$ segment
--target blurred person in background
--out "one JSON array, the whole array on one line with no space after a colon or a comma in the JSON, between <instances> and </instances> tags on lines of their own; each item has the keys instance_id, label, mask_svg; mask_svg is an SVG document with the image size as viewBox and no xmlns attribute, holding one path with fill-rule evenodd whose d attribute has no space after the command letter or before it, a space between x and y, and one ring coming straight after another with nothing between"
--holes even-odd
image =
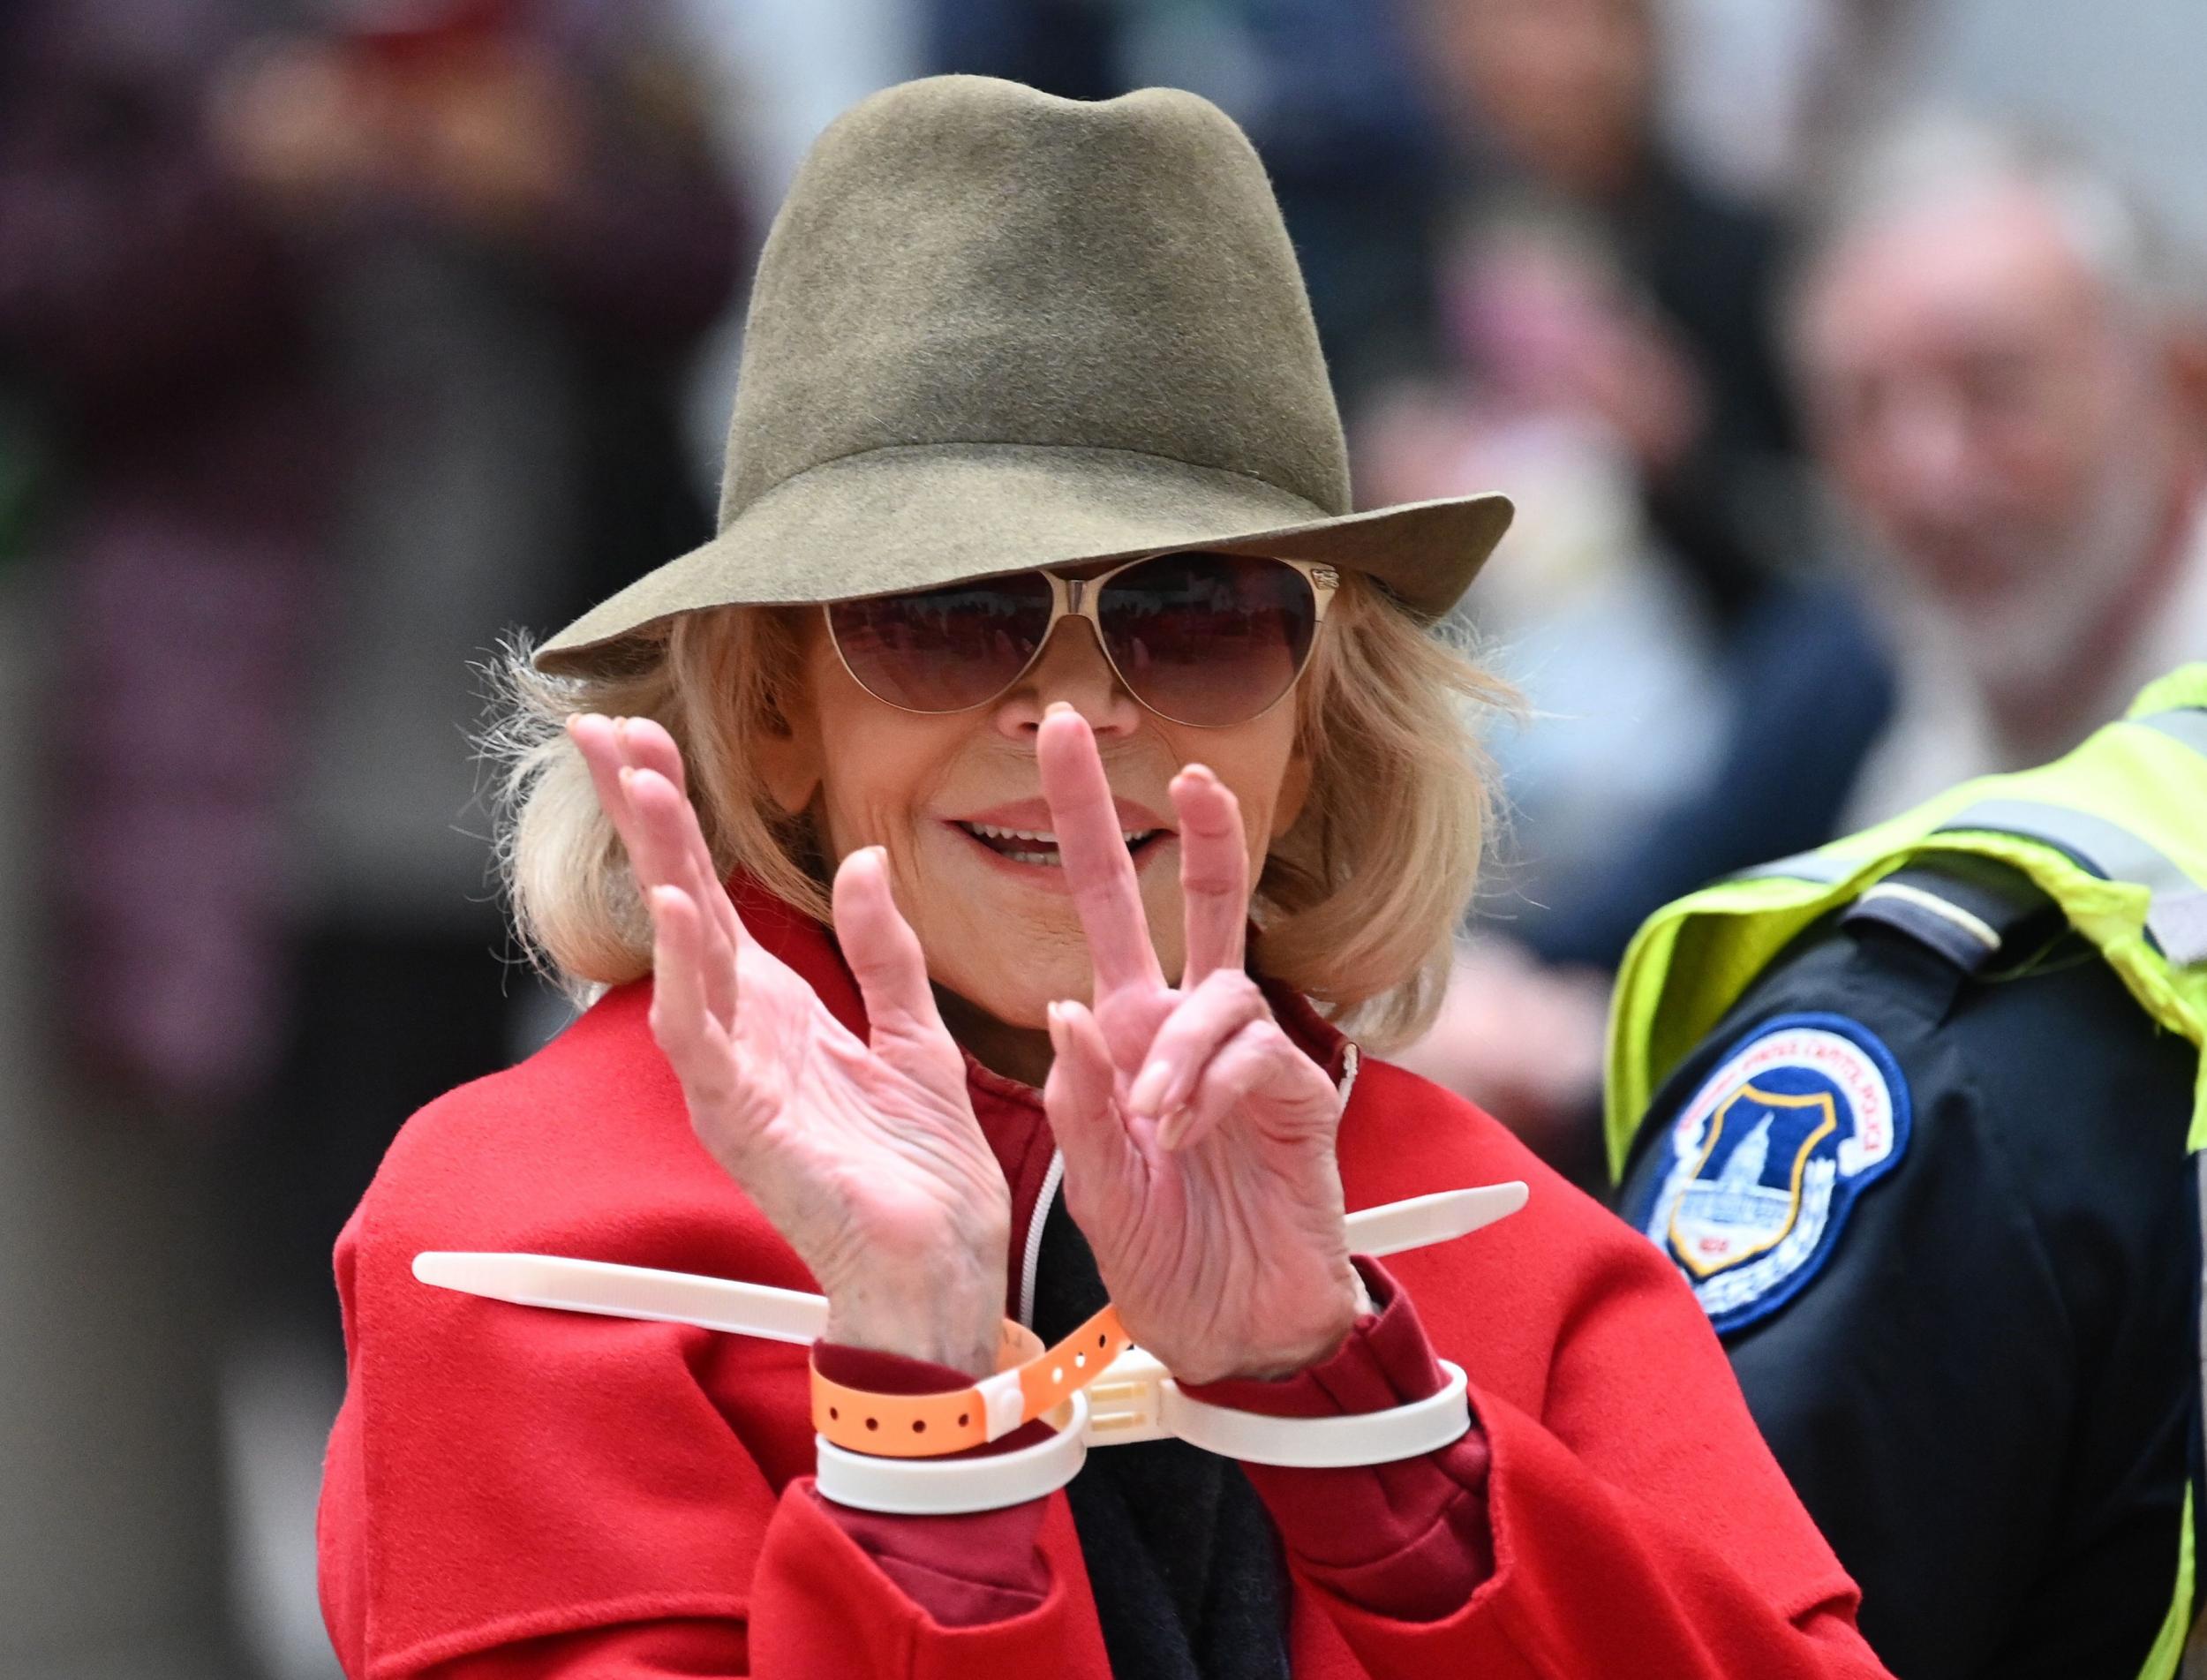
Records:
<instances>
[{"instance_id":1,"label":"blurred person in background","mask_svg":"<svg viewBox=\"0 0 2207 1680\"><path fill-rule=\"evenodd\" d=\"M1769 305L1781 230L1769 214L1720 194L1692 177L1664 142L1656 121L1662 66L1654 0L1420 0L1417 8L1433 102L1452 145L1453 180L1446 194L1440 311L1451 350L1478 390L1500 389L1518 405L1596 420L1624 456L1649 526L1707 614L1726 622L1760 596L1770 569L1791 543L1791 426L1770 334Z\"/></svg>"},{"instance_id":2,"label":"blurred person in background","mask_svg":"<svg viewBox=\"0 0 2207 1680\"><path fill-rule=\"evenodd\" d=\"M39 3L0 13L0 374L52 461L37 603L45 744L51 810L21 822L53 886L40 946L18 954L39 1020L5 1069L8 1303L0 1327L59 1322L26 1350L0 1340L5 1367L40 1375L4 1390L9 1437L70 1444L9 1455L0 1511L0 1668L14 1673L17 1637L48 1653L114 1652L124 1672L239 1672L227 1634L216 1446L222 1236L234 1240L252 1325L327 1351L287 1550L300 1558L322 1431L337 1397L327 1248L397 1122L428 1093L501 1066L520 1049L466 744L479 704L471 671L510 626L569 612L710 522L674 446L674 395L690 343L727 305L742 250L742 219L704 145L682 53L652 6L556 1L301 9L253 1ZM262 1483L282 1425L258 1413L239 1422L237 1477ZM72 1303L66 1317L16 1310L57 1291ZM268 1392L239 1360L228 1394Z\"/></svg>"},{"instance_id":3,"label":"blurred person in background","mask_svg":"<svg viewBox=\"0 0 2207 1680\"><path fill-rule=\"evenodd\" d=\"M204 122L207 87L225 58L269 13L252 1L23 0L0 12L0 353L11 488L35 460L41 515L0 605L0 675L16 722L0 782L0 1672L134 1673L224 1680L249 1671L229 1617L218 1390L221 1258L213 1139L265 1079L282 1036L289 789L300 759L293 722L306 696L339 460L313 358L313 282L264 201L228 171Z\"/></svg>"},{"instance_id":4,"label":"blurred person in background","mask_svg":"<svg viewBox=\"0 0 2207 1680\"><path fill-rule=\"evenodd\" d=\"M53 850L60 981L49 1002L80 1074L202 1127L252 1089L280 1034L283 795L298 757L282 737L305 692L305 640L320 583L337 460L313 363L312 281L267 205L229 172L204 132L205 91L222 58L264 14L250 4L168 7L100 0L90 4L26 4L8 19L7 90L0 112L0 360L40 419L64 493L49 541L63 681L52 714L56 775L68 789Z\"/></svg>"},{"instance_id":5,"label":"blurred person in background","mask_svg":"<svg viewBox=\"0 0 2207 1680\"><path fill-rule=\"evenodd\" d=\"M2207 653L2207 320L2163 234L2117 184L2058 144L1991 126L1929 118L1909 125L1870 155L1842 189L1806 265L1792 314L1802 387L1818 452L1844 512L1862 534L1865 578L1900 659L1900 707L1853 783L1849 823L1879 820L1966 776L2025 765L2065 750L2115 714L2150 675Z\"/></svg>"},{"instance_id":6,"label":"blurred person in background","mask_svg":"<svg viewBox=\"0 0 2207 1680\"><path fill-rule=\"evenodd\" d=\"M524 1050L535 988L505 962L467 738L481 704L481 670L505 632L596 599L644 556L702 538L710 519L678 446L680 385L692 345L728 305L743 248L743 222L712 152L700 94L659 7L585 0L347 0L320 29L259 43L230 66L216 117L233 168L291 222L315 265L321 373L344 414L348 458L335 537L333 586L318 614L316 690L294 813L302 837L293 1032L267 1117L239 1151L271 1304L327 1333L327 1249L400 1119L437 1089L493 1070Z\"/></svg>"},{"instance_id":7,"label":"blurred person in background","mask_svg":"<svg viewBox=\"0 0 2207 1680\"><path fill-rule=\"evenodd\" d=\"M1499 477L1524 487L1517 569L1473 594L1468 609L1547 719L1503 750L1518 818L1509 893L1493 898L1463 953L1447 1009L1414 1058L1422 1072L1483 1098L1585 1182L1598 1176L1594 1126L1605 977L1643 915L1712 874L1829 836L1854 763L1888 704L1885 670L1866 624L1845 592L1819 580L1770 319L1782 229L1774 217L1700 183L1666 144L1656 120L1663 72L1659 10L1650 0L1425 0L1435 99L1456 136L1458 181L1440 279L1442 375L1397 390L1366 413L1360 451L1382 495L1415 498Z\"/></svg>"}]
</instances>

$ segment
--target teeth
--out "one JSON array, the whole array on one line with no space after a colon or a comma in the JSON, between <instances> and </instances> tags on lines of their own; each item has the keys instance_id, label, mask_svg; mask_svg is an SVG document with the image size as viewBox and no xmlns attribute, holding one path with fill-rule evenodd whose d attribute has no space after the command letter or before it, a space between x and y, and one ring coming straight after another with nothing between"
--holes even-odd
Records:
<instances>
[{"instance_id":1,"label":"teeth","mask_svg":"<svg viewBox=\"0 0 2207 1680\"><path fill-rule=\"evenodd\" d=\"M975 823L962 825L977 836L1001 840L1021 840L1043 843L1055 847L1058 840L1053 832L1022 831ZM1155 833L1156 830L1122 830L1122 839L1130 848ZM1009 854L1017 856L1028 855L1024 854Z\"/></svg>"}]
</instances>

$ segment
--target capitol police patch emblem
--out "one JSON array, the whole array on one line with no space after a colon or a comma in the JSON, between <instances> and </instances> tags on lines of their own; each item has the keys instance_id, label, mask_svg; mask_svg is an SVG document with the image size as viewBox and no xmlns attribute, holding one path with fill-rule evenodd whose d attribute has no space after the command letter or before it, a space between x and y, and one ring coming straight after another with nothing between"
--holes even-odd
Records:
<instances>
[{"instance_id":1,"label":"capitol police patch emblem","mask_svg":"<svg viewBox=\"0 0 2207 1680\"><path fill-rule=\"evenodd\" d=\"M1668 1162L1651 1200L1632 1213L1632 1221L1681 1268L1719 1332L1738 1330L1777 1310L1801 1291L1829 1259L1857 1195L1895 1165L1907 1147L1910 1120L1907 1085L1888 1050L1857 1021L1818 1013L1778 1017L1756 1028L1697 1089L1669 1129Z\"/></svg>"}]
</instances>

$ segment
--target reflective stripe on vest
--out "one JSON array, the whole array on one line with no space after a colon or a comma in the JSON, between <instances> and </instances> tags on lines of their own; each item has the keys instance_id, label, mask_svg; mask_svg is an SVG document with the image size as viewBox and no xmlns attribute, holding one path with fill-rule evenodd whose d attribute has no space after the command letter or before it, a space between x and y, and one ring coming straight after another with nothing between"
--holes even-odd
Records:
<instances>
[{"instance_id":1,"label":"reflective stripe on vest","mask_svg":"<svg viewBox=\"0 0 2207 1680\"><path fill-rule=\"evenodd\" d=\"M2147 888L2151 896L2145 928L2162 954L2173 965L2187 968L2207 961L2207 888L2194 881L2180 866L2141 837L2119 824L2070 807L2034 801L1995 798L1977 802L1940 825L1934 832L1983 832L2004 833L2051 845L2102 879L2129 882ZM1730 879L1791 878L1836 885L1861 870L1861 860L1844 858L1819 848L1740 871ZM2184 708L2132 719L2207 757L2207 708Z\"/></svg>"},{"instance_id":2,"label":"reflective stripe on vest","mask_svg":"<svg viewBox=\"0 0 2207 1680\"><path fill-rule=\"evenodd\" d=\"M2083 867L2105 879L2127 881L2145 886L2152 895L2145 928L2168 961L2183 968L2207 960L2207 893L2174 863L2133 832L2112 821L2071 808L2030 801L1992 799L1970 805L1934 832L1985 831L2041 840L2068 855ZM2207 755L2207 728L2198 749ZM2194 713L2203 724L2207 724L2207 713Z\"/></svg>"},{"instance_id":3,"label":"reflective stripe on vest","mask_svg":"<svg viewBox=\"0 0 2207 1680\"><path fill-rule=\"evenodd\" d=\"M2136 718L2131 721L2166 735L2207 757L2207 708L2186 707Z\"/></svg>"}]
</instances>

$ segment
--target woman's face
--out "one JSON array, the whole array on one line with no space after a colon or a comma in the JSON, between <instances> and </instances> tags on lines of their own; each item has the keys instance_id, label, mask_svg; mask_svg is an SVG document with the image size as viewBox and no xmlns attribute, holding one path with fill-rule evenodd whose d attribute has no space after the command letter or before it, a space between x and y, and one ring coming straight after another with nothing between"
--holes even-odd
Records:
<instances>
[{"instance_id":1,"label":"woman's face","mask_svg":"<svg viewBox=\"0 0 2207 1680\"><path fill-rule=\"evenodd\" d=\"M1184 957L1179 849L1168 783L1186 764L1205 764L1239 800L1255 880L1270 840L1293 823L1307 787L1292 694L1252 721L1218 728L1173 724L1139 704L1119 682L1086 622L1062 620L1036 663L1001 697L975 710L935 715L903 712L871 696L848 674L816 613L801 633L801 691L786 709L791 734L766 747L768 779L786 809L811 809L831 863L867 845L885 847L897 903L920 938L934 981L1007 1026L1042 1028L1051 1000L1089 998L1089 961L1040 790L1035 741L1047 707L1059 701L1073 705L1090 725L1128 834L1154 941L1166 976L1177 979Z\"/></svg>"}]
</instances>

